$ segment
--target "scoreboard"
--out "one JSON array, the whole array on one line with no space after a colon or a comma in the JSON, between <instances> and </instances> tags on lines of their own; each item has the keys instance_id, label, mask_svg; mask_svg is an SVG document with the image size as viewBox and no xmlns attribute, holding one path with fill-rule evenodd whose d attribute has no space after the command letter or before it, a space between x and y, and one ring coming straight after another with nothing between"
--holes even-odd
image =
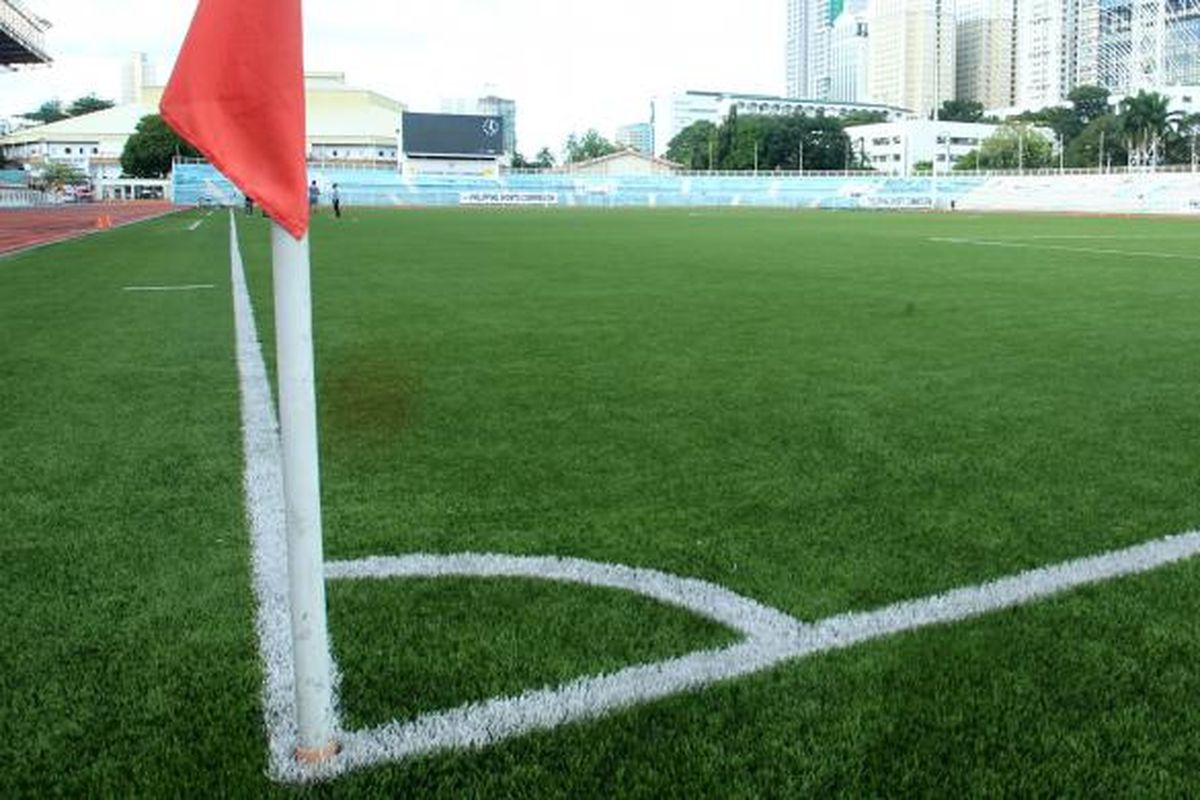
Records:
<instances>
[{"instance_id":1,"label":"scoreboard","mask_svg":"<svg viewBox=\"0 0 1200 800\"><path fill-rule=\"evenodd\" d=\"M401 142L403 153L408 156L423 157L495 158L504 155L504 125L502 117L485 115L467 115L403 112L402 117L402 134Z\"/></svg>"}]
</instances>

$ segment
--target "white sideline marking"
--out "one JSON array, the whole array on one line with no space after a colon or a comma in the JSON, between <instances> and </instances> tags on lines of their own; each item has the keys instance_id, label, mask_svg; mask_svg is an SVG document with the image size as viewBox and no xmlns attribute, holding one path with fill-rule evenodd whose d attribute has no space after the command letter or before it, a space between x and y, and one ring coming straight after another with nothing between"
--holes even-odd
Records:
<instances>
[{"instance_id":1,"label":"white sideline marking","mask_svg":"<svg viewBox=\"0 0 1200 800\"><path fill-rule=\"evenodd\" d=\"M1103 255L1114 255L1200 261L1200 255L1171 253L1152 251L1138 251L1104 248L1096 248L1076 247L1063 245L1039 244L1018 241L986 240L955 237L930 237L929 241L937 243L993 247L1027 249L1037 249Z\"/></svg>"},{"instance_id":2,"label":"white sideline marking","mask_svg":"<svg viewBox=\"0 0 1200 800\"><path fill-rule=\"evenodd\" d=\"M1189 240L1194 240L1199 237L1186 235L1148 234L1087 234L1065 235L1057 234L1053 235L1036 235L1022 238L1032 240L1115 240L1138 239L1151 239L1160 240L1167 239L1176 240L1180 239Z\"/></svg>"},{"instance_id":3,"label":"white sideline marking","mask_svg":"<svg viewBox=\"0 0 1200 800\"><path fill-rule=\"evenodd\" d=\"M204 222L208 215L199 219L192 224L188 227L188 231L196 231Z\"/></svg>"},{"instance_id":4,"label":"white sideline marking","mask_svg":"<svg viewBox=\"0 0 1200 800\"><path fill-rule=\"evenodd\" d=\"M190 285L164 286L129 286L123 287L123 291L130 292L170 292L189 291L210 290L216 287L212 284L192 284Z\"/></svg>"},{"instance_id":5,"label":"white sideline marking","mask_svg":"<svg viewBox=\"0 0 1200 800\"><path fill-rule=\"evenodd\" d=\"M231 269L245 458L244 488L246 495L246 512L251 531L253 587L257 602L256 627L264 670L262 697L265 725L268 735L269 769L277 779L295 779L293 753L298 734L294 702L294 678L287 587L286 531L283 492L282 459L279 429L248 292L237 238L236 221L230 212Z\"/></svg>"},{"instance_id":6,"label":"white sideline marking","mask_svg":"<svg viewBox=\"0 0 1200 800\"><path fill-rule=\"evenodd\" d=\"M516 697L495 698L362 731L346 731L335 708L341 753L323 766L302 768L292 757L297 736L288 610L281 450L275 414L237 244L235 219L231 212L231 264L246 467L247 514L251 529L254 590L258 603L256 626L264 665L263 702L271 776L277 780L301 783L335 777L351 770L449 749L487 746L515 736L598 717L636 705L769 669L782 663L907 631L964 620L1043 599L1075 588L1152 570L1200 555L1200 533L1193 532L1043 568L925 598L897 603L875 611L839 615L809 624L711 583L650 570L564 558L466 554L381 557L326 564L326 580L384 580L420 577L521 577L628 590L693 612L738 631L745 639L725 648L701 651L655 663L631 666L611 674L578 679L561 686L530 690Z\"/></svg>"}]
</instances>

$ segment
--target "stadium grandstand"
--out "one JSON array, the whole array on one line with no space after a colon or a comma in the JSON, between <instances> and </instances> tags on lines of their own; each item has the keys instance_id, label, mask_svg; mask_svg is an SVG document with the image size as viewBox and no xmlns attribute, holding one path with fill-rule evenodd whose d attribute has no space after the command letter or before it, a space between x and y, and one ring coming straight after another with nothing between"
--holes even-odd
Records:
<instances>
[{"instance_id":1,"label":"stadium grandstand","mask_svg":"<svg viewBox=\"0 0 1200 800\"><path fill-rule=\"evenodd\" d=\"M33 13L19 0L0 0L0 67L11 68L19 66L46 64L51 61L45 46L45 32L50 26L49 22Z\"/></svg>"}]
</instances>

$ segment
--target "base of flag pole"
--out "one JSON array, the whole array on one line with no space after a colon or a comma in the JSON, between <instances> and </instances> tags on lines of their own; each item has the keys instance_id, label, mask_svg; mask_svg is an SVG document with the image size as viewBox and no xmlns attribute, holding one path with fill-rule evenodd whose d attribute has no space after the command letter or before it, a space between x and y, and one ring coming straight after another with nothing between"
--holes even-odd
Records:
<instances>
[{"instance_id":1,"label":"base of flag pole","mask_svg":"<svg viewBox=\"0 0 1200 800\"><path fill-rule=\"evenodd\" d=\"M295 757L298 762L307 766L313 766L322 764L328 761L337 755L341 749L340 745L336 741L332 741L321 748L313 748L297 747L295 751Z\"/></svg>"}]
</instances>

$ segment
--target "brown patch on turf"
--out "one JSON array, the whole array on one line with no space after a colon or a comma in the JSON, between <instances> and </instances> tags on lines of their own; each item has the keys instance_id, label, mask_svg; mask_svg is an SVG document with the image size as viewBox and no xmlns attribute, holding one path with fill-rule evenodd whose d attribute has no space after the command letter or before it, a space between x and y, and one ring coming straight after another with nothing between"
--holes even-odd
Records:
<instances>
[{"instance_id":1,"label":"brown patch on turf","mask_svg":"<svg viewBox=\"0 0 1200 800\"><path fill-rule=\"evenodd\" d=\"M392 441L412 424L418 411L423 390L423 382L417 369L401 357L384 352L373 353L331 360L324 374L319 374L321 415L323 423L333 430L364 440Z\"/></svg>"}]
</instances>

